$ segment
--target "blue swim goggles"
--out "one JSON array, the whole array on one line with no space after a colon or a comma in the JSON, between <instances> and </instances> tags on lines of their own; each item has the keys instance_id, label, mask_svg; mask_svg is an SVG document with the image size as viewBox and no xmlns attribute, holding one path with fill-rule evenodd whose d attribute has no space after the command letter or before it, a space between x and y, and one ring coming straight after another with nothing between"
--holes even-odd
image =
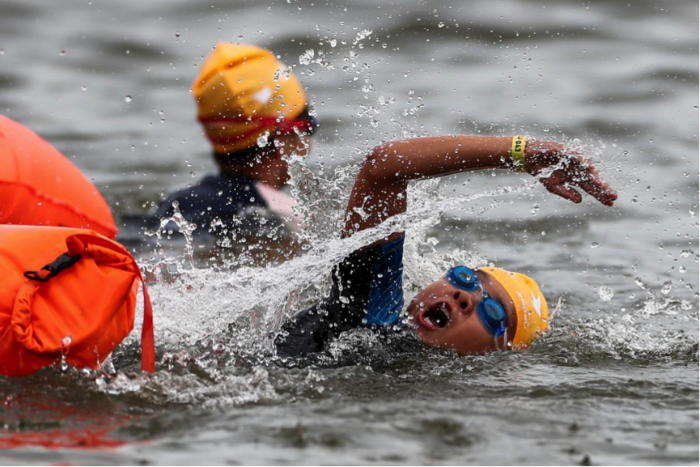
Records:
<instances>
[{"instance_id":1,"label":"blue swim goggles","mask_svg":"<svg viewBox=\"0 0 700 467\"><path fill-rule=\"evenodd\" d=\"M482 294L482 299L478 304L477 310L482 321L491 334L498 338L505 334L507 326L507 314L503 306L486 292L478 278L475 271L465 266L457 266L448 270L446 277L455 287L468 292L474 292L480 289Z\"/></svg>"}]
</instances>

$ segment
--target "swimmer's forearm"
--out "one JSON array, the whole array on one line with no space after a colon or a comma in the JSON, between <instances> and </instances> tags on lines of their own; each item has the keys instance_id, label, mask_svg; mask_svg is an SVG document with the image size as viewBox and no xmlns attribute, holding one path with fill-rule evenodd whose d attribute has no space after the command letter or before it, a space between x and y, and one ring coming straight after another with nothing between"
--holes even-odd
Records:
<instances>
[{"instance_id":1,"label":"swimmer's forearm","mask_svg":"<svg viewBox=\"0 0 700 467\"><path fill-rule=\"evenodd\" d=\"M513 164L511 153L512 137L472 136L444 136L438 137L419 138L385 143L375 148L365 162L362 175L370 182L378 183L395 181L400 182L429 178L478 169L511 168ZM560 143L532 140L528 142L526 157L546 157L560 153L565 149Z\"/></svg>"},{"instance_id":2,"label":"swimmer's forearm","mask_svg":"<svg viewBox=\"0 0 700 467\"><path fill-rule=\"evenodd\" d=\"M406 188L409 181L437 177L472 170L494 168L509 168L513 166L511 154L512 137L468 136L444 136L440 137L418 138L385 143L375 148L365 161L356 179L346 213L345 235L378 225L386 219L406 211ZM548 157L556 154L563 150L563 145L542 141L529 141L527 149L526 157Z\"/></svg>"}]
</instances>

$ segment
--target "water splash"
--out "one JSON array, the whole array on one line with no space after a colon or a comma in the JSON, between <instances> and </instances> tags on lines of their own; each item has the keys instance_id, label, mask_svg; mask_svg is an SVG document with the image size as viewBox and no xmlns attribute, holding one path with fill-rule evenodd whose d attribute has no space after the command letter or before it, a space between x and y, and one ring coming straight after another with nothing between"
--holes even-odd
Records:
<instances>
[{"instance_id":1,"label":"water splash","mask_svg":"<svg viewBox=\"0 0 700 467\"><path fill-rule=\"evenodd\" d=\"M142 265L147 273L151 274L159 272L168 278L172 272L179 273L182 265L180 260L167 254L162 243L164 239L171 239L175 231L171 229L166 228L172 221L177 227L176 231L183 236L187 263L192 269L194 266L194 251L193 232L199 227L194 223L190 223L179 210L179 202L175 201L172 203L173 211L173 215L160 220L159 228L153 230L144 232L147 237L155 237L156 244L151 257L143 260Z\"/></svg>"},{"instance_id":2,"label":"water splash","mask_svg":"<svg viewBox=\"0 0 700 467\"><path fill-rule=\"evenodd\" d=\"M604 302L608 302L613 299L614 293L614 292L611 287L605 286L600 286L599 290L598 291L599 298Z\"/></svg>"},{"instance_id":3,"label":"water splash","mask_svg":"<svg viewBox=\"0 0 700 467\"><path fill-rule=\"evenodd\" d=\"M292 160L295 194L300 199L308 198L310 203L302 202L297 213L302 219L302 224L326 227L303 230L299 234L308 246L307 254L275 266L245 266L232 270L226 267L219 269L200 269L193 266L179 270L177 275L152 285L150 289L158 319L158 340L173 345L191 345L208 336L220 336L224 345L243 347L270 357L273 353L270 339L283 321L324 297L330 288L329 272L333 266L354 251L397 231L406 231L405 272L406 293L411 294L441 275L447 267L457 262L473 266L486 265L485 259L474 253L457 249L450 253L438 254L434 243L425 241L430 229L439 223L442 212L473 205L475 199L493 197L511 192L532 189L532 182L515 188L507 186L474 195L442 198L436 189L437 181L418 182L410 187L409 194L412 203L410 211L390 219L376 228L362 231L346 239L339 238L341 211L338 206L345 203L325 194L334 189L330 181L312 177L306 169ZM339 170L340 185L354 178L351 170ZM188 231L186 222L178 212L172 219ZM186 252L191 258L191 246ZM189 236L186 245L191 245Z\"/></svg>"}]
</instances>

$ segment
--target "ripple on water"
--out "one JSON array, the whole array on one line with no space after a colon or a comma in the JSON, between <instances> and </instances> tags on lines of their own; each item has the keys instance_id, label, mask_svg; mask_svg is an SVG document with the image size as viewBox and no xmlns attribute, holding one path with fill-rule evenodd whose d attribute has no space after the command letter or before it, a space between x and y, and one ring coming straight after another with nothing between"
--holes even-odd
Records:
<instances>
[{"instance_id":1,"label":"ripple on water","mask_svg":"<svg viewBox=\"0 0 700 467\"><path fill-rule=\"evenodd\" d=\"M19 75L8 72L3 72L0 76L0 90L18 90L22 89L25 85L23 78Z\"/></svg>"}]
</instances>

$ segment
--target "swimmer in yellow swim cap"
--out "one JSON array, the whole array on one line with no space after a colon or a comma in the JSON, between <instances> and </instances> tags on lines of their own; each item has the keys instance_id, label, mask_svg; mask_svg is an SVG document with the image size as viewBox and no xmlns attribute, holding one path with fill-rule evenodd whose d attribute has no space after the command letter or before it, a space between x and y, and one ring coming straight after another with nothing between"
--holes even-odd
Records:
<instances>
[{"instance_id":1,"label":"swimmer in yellow swim cap","mask_svg":"<svg viewBox=\"0 0 700 467\"><path fill-rule=\"evenodd\" d=\"M548 329L548 305L536 281L527 276L492 267L473 269L458 264L417 294L407 309L408 319L401 319L404 300L402 285L404 232L394 232L385 238L351 254L333 269L331 293L322 303L300 313L284 324L275 340L279 355L298 356L322 351L330 341L343 332L363 325L382 329L400 327L412 329L423 343L429 346L450 349L460 354L473 354L506 349L526 349ZM407 209L407 186L410 181L481 169L508 169L533 175L552 193L576 203L582 202L581 189L606 206L612 206L618 195L600 177L591 163L559 143L531 139L525 136L505 137L471 136L443 136L402 140L380 145L367 156L356 179L346 211L343 235L347 237L380 224Z\"/></svg>"},{"instance_id":2,"label":"swimmer in yellow swim cap","mask_svg":"<svg viewBox=\"0 0 700 467\"><path fill-rule=\"evenodd\" d=\"M288 218L296 201L280 190L290 180L286 157L292 155L306 156L310 147L310 138L319 124L309 108L305 90L289 68L277 59L271 51L256 46L219 43L205 61L192 86L192 92L196 100L198 119L213 149L213 155L219 169L219 174L208 176L195 185L170 194L160 205L156 214L158 218L172 217L174 201L188 221L194 222L200 227L195 233L208 231L217 227L230 234L236 226L234 220L251 211L263 210Z\"/></svg>"}]
</instances>

